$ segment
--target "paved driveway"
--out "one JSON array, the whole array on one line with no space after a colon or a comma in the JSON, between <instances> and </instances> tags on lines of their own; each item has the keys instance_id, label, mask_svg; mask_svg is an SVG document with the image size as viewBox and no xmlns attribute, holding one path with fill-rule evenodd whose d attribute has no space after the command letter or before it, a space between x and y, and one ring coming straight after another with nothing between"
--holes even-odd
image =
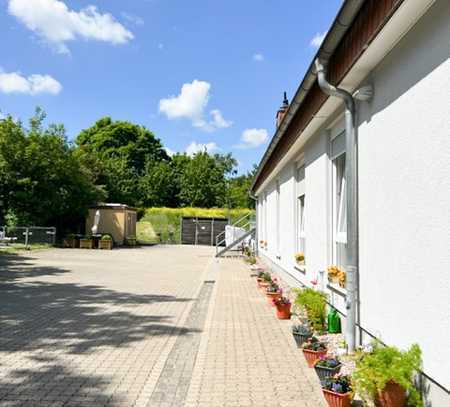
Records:
<instances>
[{"instance_id":1,"label":"paved driveway","mask_svg":"<svg viewBox=\"0 0 450 407\"><path fill-rule=\"evenodd\" d=\"M53 250L33 253L28 256L0 256L0 406L146 406L165 362L165 353L169 352L177 338L187 337L200 331L192 324L186 324L186 319L202 284L207 266L212 254L211 248L165 247L161 246L142 249L125 249L110 251Z\"/></svg>"},{"instance_id":2,"label":"paved driveway","mask_svg":"<svg viewBox=\"0 0 450 407\"><path fill-rule=\"evenodd\" d=\"M0 406L106 407L265 407L317 407L325 405L314 370L308 368L290 333L291 322L276 320L273 309L257 289L248 267L239 259L212 260L212 248L183 246L161 247L142 249L126 249L110 251L50 250L24 256L10 257L0 256Z\"/></svg>"}]
</instances>

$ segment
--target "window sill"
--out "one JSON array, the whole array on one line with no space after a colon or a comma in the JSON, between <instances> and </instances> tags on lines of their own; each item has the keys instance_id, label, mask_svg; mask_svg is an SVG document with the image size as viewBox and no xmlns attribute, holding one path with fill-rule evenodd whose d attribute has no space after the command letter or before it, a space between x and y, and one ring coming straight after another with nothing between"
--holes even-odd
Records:
<instances>
[{"instance_id":1,"label":"window sill","mask_svg":"<svg viewBox=\"0 0 450 407\"><path fill-rule=\"evenodd\" d=\"M346 296L346 289L339 286L338 284L328 283L326 287L331 291L345 298Z\"/></svg>"},{"instance_id":2,"label":"window sill","mask_svg":"<svg viewBox=\"0 0 450 407\"><path fill-rule=\"evenodd\" d=\"M304 265L294 265L294 269L304 274L306 274L306 266Z\"/></svg>"}]
</instances>

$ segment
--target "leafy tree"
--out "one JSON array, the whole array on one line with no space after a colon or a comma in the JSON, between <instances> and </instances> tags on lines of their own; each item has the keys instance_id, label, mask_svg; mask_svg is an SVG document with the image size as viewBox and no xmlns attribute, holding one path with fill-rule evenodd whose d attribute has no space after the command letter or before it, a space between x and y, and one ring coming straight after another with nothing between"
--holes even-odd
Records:
<instances>
[{"instance_id":1,"label":"leafy tree","mask_svg":"<svg viewBox=\"0 0 450 407\"><path fill-rule=\"evenodd\" d=\"M228 185L228 200L230 208L254 208L256 202L250 197L250 193L249 191L255 175L256 171L256 166L254 166L253 170L245 174L231 178Z\"/></svg>"},{"instance_id":2,"label":"leafy tree","mask_svg":"<svg viewBox=\"0 0 450 407\"><path fill-rule=\"evenodd\" d=\"M210 155L206 152L199 152L188 161L180 178L180 201L183 206L195 206L208 208L224 206L226 203L226 196L227 184L226 179L227 175L231 173L236 165L235 159L230 155Z\"/></svg>"},{"instance_id":3,"label":"leafy tree","mask_svg":"<svg viewBox=\"0 0 450 407\"><path fill-rule=\"evenodd\" d=\"M68 144L66 140L64 127L60 125L52 125L47 128L43 128L43 122L46 114L38 108L36 114L30 121L30 130L25 129L21 122L16 122L10 117L0 121L0 200L2 201L0 217L4 220L6 214L9 219L14 219L16 223L61 226L84 216L89 205L104 197L104 193L97 187L93 183L92 175L88 169L81 164L73 150Z\"/></svg>"}]
</instances>

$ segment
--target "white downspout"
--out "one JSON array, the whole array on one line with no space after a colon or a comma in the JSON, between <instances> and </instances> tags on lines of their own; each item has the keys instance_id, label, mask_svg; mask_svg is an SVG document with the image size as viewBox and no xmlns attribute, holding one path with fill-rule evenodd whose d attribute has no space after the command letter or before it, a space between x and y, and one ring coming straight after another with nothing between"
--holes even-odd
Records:
<instances>
[{"instance_id":1,"label":"white downspout","mask_svg":"<svg viewBox=\"0 0 450 407\"><path fill-rule=\"evenodd\" d=\"M337 88L329 83L326 78L327 70L318 58L315 63L317 72L319 85L324 93L343 99L345 103L346 148L346 166L345 170L347 190L346 202L347 210L347 254L346 277L346 310L347 315L346 322L345 337L348 347L349 352L355 351L356 323L356 313L358 266L358 171L358 157L355 101L352 94L342 89Z\"/></svg>"}]
</instances>

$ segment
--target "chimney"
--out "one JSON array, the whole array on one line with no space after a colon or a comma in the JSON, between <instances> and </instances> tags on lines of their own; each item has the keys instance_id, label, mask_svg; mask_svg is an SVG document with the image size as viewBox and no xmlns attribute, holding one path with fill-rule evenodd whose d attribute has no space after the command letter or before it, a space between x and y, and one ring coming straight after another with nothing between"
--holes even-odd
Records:
<instances>
[{"instance_id":1,"label":"chimney","mask_svg":"<svg viewBox=\"0 0 450 407\"><path fill-rule=\"evenodd\" d=\"M276 124L277 128L278 128L282 121L289 107L289 101L288 101L286 92L284 92L284 98L282 106L281 106L277 112L276 117Z\"/></svg>"}]
</instances>

